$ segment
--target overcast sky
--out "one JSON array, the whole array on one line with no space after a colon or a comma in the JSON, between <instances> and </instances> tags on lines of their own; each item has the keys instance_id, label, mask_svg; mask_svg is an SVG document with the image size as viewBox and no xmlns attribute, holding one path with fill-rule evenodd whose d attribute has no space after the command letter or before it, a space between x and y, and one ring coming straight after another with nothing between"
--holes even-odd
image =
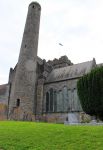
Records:
<instances>
[{"instance_id":1,"label":"overcast sky","mask_svg":"<svg viewBox=\"0 0 103 150\"><path fill-rule=\"evenodd\" d=\"M39 41L38 54L41 58L46 60L51 59L58 58L63 55L67 55L70 60L74 63L78 63L91 60L95 58L97 63L102 63L103 61L103 4L103 0L37 0L41 5L42 8L41 13L41 19L40 28ZM27 15L28 5L33 1L29 0L0 0L0 84L7 83L9 74L10 67L14 67L17 62L19 54L24 27ZM63 46L60 46L59 43L63 43Z\"/></svg>"}]
</instances>

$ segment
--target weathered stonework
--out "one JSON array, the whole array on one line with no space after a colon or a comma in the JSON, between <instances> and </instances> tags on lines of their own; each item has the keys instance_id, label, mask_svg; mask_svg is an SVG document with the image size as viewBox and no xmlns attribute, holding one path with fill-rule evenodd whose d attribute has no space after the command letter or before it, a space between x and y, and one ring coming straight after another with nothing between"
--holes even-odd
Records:
<instances>
[{"instance_id":1,"label":"weathered stonework","mask_svg":"<svg viewBox=\"0 0 103 150\"><path fill-rule=\"evenodd\" d=\"M42 117L42 121L53 123L64 123L64 122L67 118L68 114L66 113L44 113Z\"/></svg>"},{"instance_id":2,"label":"weathered stonework","mask_svg":"<svg viewBox=\"0 0 103 150\"><path fill-rule=\"evenodd\" d=\"M6 120L8 116L8 104L9 90L9 84L3 84L5 85L0 85L0 120Z\"/></svg>"},{"instance_id":3,"label":"weathered stonework","mask_svg":"<svg viewBox=\"0 0 103 150\"><path fill-rule=\"evenodd\" d=\"M59 68L73 65L73 63L69 60L67 56L63 56L58 59L55 58L52 62L50 59L47 63L51 65L54 69L57 68Z\"/></svg>"},{"instance_id":4,"label":"weathered stonework","mask_svg":"<svg viewBox=\"0 0 103 150\"><path fill-rule=\"evenodd\" d=\"M79 78L88 73L95 67L100 66L96 64L95 59L91 60L92 61L85 62L78 64L74 64L69 60L67 56L63 56L58 59L51 60L46 62L46 60L41 58L37 56L38 43L39 31L40 18L41 8L37 2L33 2L29 5L27 18L24 31L18 62L14 69L10 68L9 80L7 85L0 85L0 120L6 119L17 120L41 121L46 122L64 123L66 121L71 120L74 122L77 120L77 122L87 122L92 118L84 113L81 106L77 93L77 82ZM74 115L75 120L72 119Z\"/></svg>"},{"instance_id":5,"label":"weathered stonework","mask_svg":"<svg viewBox=\"0 0 103 150\"><path fill-rule=\"evenodd\" d=\"M8 109L8 105L1 103L0 104L0 120L7 120Z\"/></svg>"},{"instance_id":6,"label":"weathered stonework","mask_svg":"<svg viewBox=\"0 0 103 150\"><path fill-rule=\"evenodd\" d=\"M36 97L36 91L37 75L36 71L37 69L37 53L38 41L39 31L40 13L41 9L40 5L36 2L34 2L29 5L27 18L25 26L25 28L22 41L20 53L18 62L15 75L15 79L13 80L13 84L11 83L13 87L12 88L9 101L9 117L12 118L12 114L16 112L14 111L18 108L16 107L20 107L20 110L28 115L28 114L32 114L33 115L35 111ZM21 106L17 106L18 100L20 104L19 105ZM20 119L22 118L23 119L21 114ZM19 120L19 117L18 118Z\"/></svg>"},{"instance_id":7,"label":"weathered stonework","mask_svg":"<svg viewBox=\"0 0 103 150\"><path fill-rule=\"evenodd\" d=\"M37 100L36 111L36 115L38 115L42 114L42 109L43 101L43 97L44 83L44 79L40 79L38 80L37 91Z\"/></svg>"},{"instance_id":8,"label":"weathered stonework","mask_svg":"<svg viewBox=\"0 0 103 150\"><path fill-rule=\"evenodd\" d=\"M44 88L44 98L43 96L44 101L43 101L44 103L43 104L44 108L43 106L43 112L46 112L46 92L48 92L50 88L51 89L55 89L53 90L57 92L57 96L59 92L62 92L63 95L63 91L66 86L68 94L69 95L71 94L69 93L70 91L72 95L73 93L73 97L71 97L72 102L71 103L72 107L71 105L71 109L70 111L69 105L70 107L69 102L69 96L67 102L62 104L62 102L60 105L60 98L57 100L58 110L56 111L61 112L67 112L71 111L75 110L76 112L76 108L74 107L78 107L77 111L82 111L78 98L77 93L77 91L76 92L75 94L75 90L77 90L77 84L77 80L79 79L76 79L72 80L64 81L56 82L48 84L45 83ZM62 107L62 109L59 109L59 107ZM77 98L73 99L75 95L75 97Z\"/></svg>"}]
</instances>

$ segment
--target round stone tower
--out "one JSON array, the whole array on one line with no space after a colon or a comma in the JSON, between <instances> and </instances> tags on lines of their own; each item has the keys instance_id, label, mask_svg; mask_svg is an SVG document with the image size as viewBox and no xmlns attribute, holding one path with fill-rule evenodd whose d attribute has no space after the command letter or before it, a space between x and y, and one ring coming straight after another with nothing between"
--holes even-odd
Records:
<instances>
[{"instance_id":1,"label":"round stone tower","mask_svg":"<svg viewBox=\"0 0 103 150\"><path fill-rule=\"evenodd\" d=\"M28 9L28 13L24 31L22 42L21 46L20 53L17 65L15 76L12 86L11 91L9 105L9 118L14 118L14 120L16 115L19 121L20 120L27 118L27 120L30 120L31 116L31 115L35 114L35 108L36 98L35 100L36 92L36 88L37 76L36 72L37 66L37 55L38 43L39 31L40 17L41 9L40 5L36 2L32 2L29 6Z\"/></svg>"}]
</instances>

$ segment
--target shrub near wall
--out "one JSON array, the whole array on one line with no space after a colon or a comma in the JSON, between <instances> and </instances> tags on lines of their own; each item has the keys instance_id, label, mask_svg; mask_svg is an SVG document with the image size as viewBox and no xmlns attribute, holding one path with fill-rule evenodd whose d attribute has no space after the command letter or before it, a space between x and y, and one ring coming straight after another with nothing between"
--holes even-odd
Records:
<instances>
[{"instance_id":1,"label":"shrub near wall","mask_svg":"<svg viewBox=\"0 0 103 150\"><path fill-rule=\"evenodd\" d=\"M85 110L83 111L90 115L94 115L98 117L103 120L103 67L99 67L94 69L89 73L90 74L84 75L80 80L79 79L77 84L78 94L83 110Z\"/></svg>"}]
</instances>

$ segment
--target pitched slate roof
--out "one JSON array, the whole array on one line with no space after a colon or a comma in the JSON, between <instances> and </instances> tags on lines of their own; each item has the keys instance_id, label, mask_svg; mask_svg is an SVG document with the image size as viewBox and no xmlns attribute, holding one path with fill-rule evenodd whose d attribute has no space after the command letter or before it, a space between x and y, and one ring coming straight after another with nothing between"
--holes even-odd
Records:
<instances>
[{"instance_id":1,"label":"pitched slate roof","mask_svg":"<svg viewBox=\"0 0 103 150\"><path fill-rule=\"evenodd\" d=\"M63 80L76 78L80 77L89 72L90 72L90 70L94 67L92 66L96 65L93 59L92 61L82 62L84 63L74 64L74 65L61 68L59 68L52 70L48 77L47 76L46 83L51 82L53 82Z\"/></svg>"}]
</instances>

